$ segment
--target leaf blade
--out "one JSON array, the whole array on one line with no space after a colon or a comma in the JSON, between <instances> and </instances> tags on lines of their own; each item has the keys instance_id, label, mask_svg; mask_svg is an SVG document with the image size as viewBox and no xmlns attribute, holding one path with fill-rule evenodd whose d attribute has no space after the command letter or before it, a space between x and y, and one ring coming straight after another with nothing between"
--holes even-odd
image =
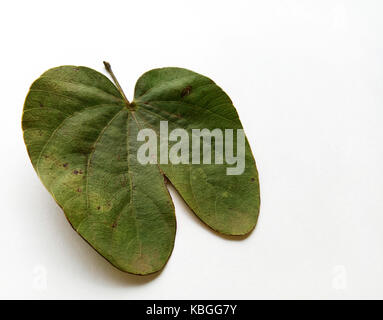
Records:
<instances>
[{"instance_id":1,"label":"leaf blade","mask_svg":"<svg viewBox=\"0 0 383 320\"><path fill-rule=\"evenodd\" d=\"M131 185L126 183L126 171L138 167L134 156L130 155L130 165L127 160L129 143L137 144L135 133L138 128L119 93L107 78L95 71L86 68L64 67L47 72L33 84L26 100L23 117L24 138L33 164L44 185L63 209L69 221L77 232L111 263L121 270L137 274L148 274L160 270L168 260L174 245L175 229L174 207L159 170L153 167L149 168L151 177L156 183L146 186L146 192L155 192L158 202L150 204L146 199L139 198L138 204L126 202L135 196ZM49 132L39 140L39 131ZM130 134L126 130L129 125Z\"/></svg>"},{"instance_id":2,"label":"leaf blade","mask_svg":"<svg viewBox=\"0 0 383 320\"><path fill-rule=\"evenodd\" d=\"M152 70L146 73L137 81L134 101L138 106L137 113L160 135L159 121L169 121L169 131L178 128L184 128L192 137L192 130L197 128L213 130L217 128L224 130L228 128L233 129L242 129L242 125L231 100L222 89L215 84L211 79L186 69L174 68L163 68ZM185 164L179 164L175 166L160 164L161 169L196 215L204 222L214 230L227 235L244 235L254 229L258 219L260 203L259 180L254 158L246 138L246 169L242 175L230 176L226 174L227 165L211 165Z\"/></svg>"},{"instance_id":3,"label":"leaf blade","mask_svg":"<svg viewBox=\"0 0 383 320\"><path fill-rule=\"evenodd\" d=\"M32 84L24 105L22 124L26 146L33 165L43 183L63 210L73 228L97 251L120 270L141 275L149 274L161 270L168 260L173 249L176 229L174 206L164 182L163 175L167 176L189 206L202 221L218 232L231 235L242 235L248 233L255 227L259 212L259 189L258 174L253 156L247 140L245 150L246 167L244 174L236 176L226 176L227 165L184 165L160 164L143 166L138 162L136 153L140 145L137 139L138 130L151 127L158 134L160 121L168 121L170 129L183 128L192 134L192 128L223 129L243 129L230 97L210 79L189 70L178 68L154 69L144 74L137 82L132 107L109 79L100 73L85 67L63 66L48 70Z\"/></svg>"}]
</instances>

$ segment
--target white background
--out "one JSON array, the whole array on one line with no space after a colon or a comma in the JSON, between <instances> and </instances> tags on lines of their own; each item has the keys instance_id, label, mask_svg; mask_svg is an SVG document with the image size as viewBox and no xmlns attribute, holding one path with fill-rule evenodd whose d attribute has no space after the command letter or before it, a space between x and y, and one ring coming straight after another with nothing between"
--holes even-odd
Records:
<instances>
[{"instance_id":1,"label":"white background","mask_svg":"<svg viewBox=\"0 0 383 320\"><path fill-rule=\"evenodd\" d=\"M1 118L0 201L0 298L65 298L172 299L343 298L383 298L383 1L318 1L195 1L35 1L2 1L0 7ZM260 175L262 205L258 227L249 237L241 241L230 240L216 235L200 222L173 191L178 227L174 251L164 271L156 276L140 277L122 273L110 265L79 237L67 222L62 212L45 189L32 168L22 139L21 118L23 103L30 84L48 68L66 64L83 65L104 72L102 60L110 61L127 95L131 97L136 79L144 72L154 67L175 66L188 68L212 78L230 95L238 111L255 155Z\"/></svg>"}]
</instances>

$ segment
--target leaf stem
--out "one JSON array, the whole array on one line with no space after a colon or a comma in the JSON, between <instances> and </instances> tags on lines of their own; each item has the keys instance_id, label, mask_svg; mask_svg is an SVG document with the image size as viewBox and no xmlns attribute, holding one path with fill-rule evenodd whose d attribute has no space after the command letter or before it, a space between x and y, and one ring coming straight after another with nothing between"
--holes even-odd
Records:
<instances>
[{"instance_id":1,"label":"leaf stem","mask_svg":"<svg viewBox=\"0 0 383 320\"><path fill-rule=\"evenodd\" d=\"M112 78L114 82L120 93L129 107L130 103L121 87L119 83L112 70L111 66L109 62L103 61L105 68L108 72Z\"/></svg>"}]
</instances>

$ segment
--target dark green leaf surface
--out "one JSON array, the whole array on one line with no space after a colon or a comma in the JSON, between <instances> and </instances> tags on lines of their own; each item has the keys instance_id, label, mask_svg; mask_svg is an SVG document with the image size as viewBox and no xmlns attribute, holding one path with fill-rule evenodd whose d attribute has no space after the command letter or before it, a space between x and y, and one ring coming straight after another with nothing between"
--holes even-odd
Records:
<instances>
[{"instance_id":1,"label":"dark green leaf surface","mask_svg":"<svg viewBox=\"0 0 383 320\"><path fill-rule=\"evenodd\" d=\"M137 142L138 130L149 127L159 133L160 121L168 121L170 130L181 127L191 134L191 129L241 129L241 123L229 97L210 79L188 70L177 68L154 69L144 74L137 82L133 101L130 105L113 83L102 74L86 67L64 66L49 70L33 83L25 101L23 119L24 139L33 165L43 183L63 210L74 229L103 256L119 269L136 274L148 274L158 271L166 264L174 245L176 224L173 204L164 181L164 175L168 178L197 216L216 231L230 235L242 235L251 231L256 224L259 210L259 189L257 169L249 146L246 140L246 168L242 175L226 175L227 164L155 164L141 165L137 159L137 150L143 142Z\"/></svg>"}]
</instances>

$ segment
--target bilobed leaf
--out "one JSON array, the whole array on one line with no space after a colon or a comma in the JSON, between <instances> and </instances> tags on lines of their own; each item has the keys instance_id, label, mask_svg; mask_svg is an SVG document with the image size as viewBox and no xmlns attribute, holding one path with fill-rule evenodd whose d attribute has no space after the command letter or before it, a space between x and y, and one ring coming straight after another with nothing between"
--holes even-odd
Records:
<instances>
[{"instance_id":1,"label":"bilobed leaf","mask_svg":"<svg viewBox=\"0 0 383 320\"><path fill-rule=\"evenodd\" d=\"M137 133L144 128L150 128L160 135L160 121L168 121L169 132L176 128L185 129L192 137L192 129L242 129L241 124L236 111L229 97L210 79L194 72L179 68L165 68L151 70L139 78L135 87L134 100L129 104L117 82L117 87L104 75L87 67L64 66L48 70L32 84L25 102L22 122L26 146L34 168L45 186L62 209L74 229L103 256L120 270L136 274L149 274L160 270L166 263L173 249L176 229L174 206L164 181L166 176L196 215L214 230L227 235L242 235L251 231L256 224L259 210L259 191L258 176L253 156L247 140L245 148L245 171L239 175L226 175L229 164L152 164L142 165L137 159L137 150L143 144L137 140Z\"/></svg>"}]
</instances>

